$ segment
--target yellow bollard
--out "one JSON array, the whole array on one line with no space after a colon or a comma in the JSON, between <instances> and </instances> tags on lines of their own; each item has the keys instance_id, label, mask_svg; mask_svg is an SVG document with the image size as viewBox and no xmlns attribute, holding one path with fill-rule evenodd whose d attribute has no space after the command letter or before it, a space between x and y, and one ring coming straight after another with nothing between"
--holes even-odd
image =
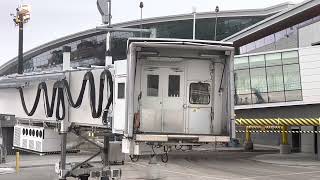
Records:
<instances>
[{"instance_id":1,"label":"yellow bollard","mask_svg":"<svg viewBox=\"0 0 320 180\"><path fill-rule=\"evenodd\" d=\"M288 135L287 130L288 130L287 126L282 126L282 144L284 145L288 145Z\"/></svg>"},{"instance_id":2,"label":"yellow bollard","mask_svg":"<svg viewBox=\"0 0 320 180\"><path fill-rule=\"evenodd\" d=\"M19 173L20 169L20 154L17 150L16 155L16 173Z\"/></svg>"},{"instance_id":3,"label":"yellow bollard","mask_svg":"<svg viewBox=\"0 0 320 180\"><path fill-rule=\"evenodd\" d=\"M251 142L251 136L250 127L246 126L246 142Z\"/></svg>"}]
</instances>

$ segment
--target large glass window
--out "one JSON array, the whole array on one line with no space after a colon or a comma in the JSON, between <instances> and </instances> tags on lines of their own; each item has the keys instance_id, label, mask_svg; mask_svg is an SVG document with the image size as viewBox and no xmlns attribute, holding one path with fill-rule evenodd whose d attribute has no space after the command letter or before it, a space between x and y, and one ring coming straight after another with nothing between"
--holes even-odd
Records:
<instances>
[{"instance_id":1,"label":"large glass window","mask_svg":"<svg viewBox=\"0 0 320 180\"><path fill-rule=\"evenodd\" d=\"M236 58L234 61L234 69L245 69L249 68L248 57L246 56L244 57Z\"/></svg>"},{"instance_id":2,"label":"large glass window","mask_svg":"<svg viewBox=\"0 0 320 180\"><path fill-rule=\"evenodd\" d=\"M285 98L284 91L279 91L281 92L269 92L268 94L269 102L284 102L285 100Z\"/></svg>"},{"instance_id":3,"label":"large glass window","mask_svg":"<svg viewBox=\"0 0 320 180\"><path fill-rule=\"evenodd\" d=\"M284 82L283 84L284 78L283 80L282 66L275 66L271 67L267 67L266 69L267 73L267 78L268 90L269 92L278 91L284 91Z\"/></svg>"},{"instance_id":4,"label":"large glass window","mask_svg":"<svg viewBox=\"0 0 320 180\"><path fill-rule=\"evenodd\" d=\"M286 101L301 101L302 99L302 91L300 90L295 90L291 91L286 91L285 93Z\"/></svg>"},{"instance_id":5,"label":"large glass window","mask_svg":"<svg viewBox=\"0 0 320 180\"><path fill-rule=\"evenodd\" d=\"M268 101L268 94L266 93L262 93L256 90L253 90L252 95L252 103L255 104L267 103Z\"/></svg>"},{"instance_id":6,"label":"large glass window","mask_svg":"<svg viewBox=\"0 0 320 180\"><path fill-rule=\"evenodd\" d=\"M298 51L291 51L289 52L283 52L282 54L282 58L283 64L286 64L299 63L298 56Z\"/></svg>"},{"instance_id":7,"label":"large glass window","mask_svg":"<svg viewBox=\"0 0 320 180\"><path fill-rule=\"evenodd\" d=\"M250 64L250 68L263 67L265 66L265 60L264 55L257 55L255 56L250 56L249 59Z\"/></svg>"},{"instance_id":8,"label":"large glass window","mask_svg":"<svg viewBox=\"0 0 320 180\"><path fill-rule=\"evenodd\" d=\"M118 83L118 99L124 99L125 97L125 83Z\"/></svg>"},{"instance_id":9,"label":"large glass window","mask_svg":"<svg viewBox=\"0 0 320 180\"><path fill-rule=\"evenodd\" d=\"M191 104L203 104L205 105L210 103L210 84L206 83L191 83L190 86L190 98L189 100Z\"/></svg>"},{"instance_id":10,"label":"large glass window","mask_svg":"<svg viewBox=\"0 0 320 180\"><path fill-rule=\"evenodd\" d=\"M147 96L149 96L158 97L159 95L159 75L148 75L147 78Z\"/></svg>"},{"instance_id":11,"label":"large glass window","mask_svg":"<svg viewBox=\"0 0 320 180\"><path fill-rule=\"evenodd\" d=\"M250 94L251 92L250 77L248 68L244 70L238 70L234 72L235 86L236 94Z\"/></svg>"},{"instance_id":12,"label":"large glass window","mask_svg":"<svg viewBox=\"0 0 320 180\"><path fill-rule=\"evenodd\" d=\"M235 101L236 101L235 104L240 105L245 105L252 104L251 98L251 94L236 94Z\"/></svg>"},{"instance_id":13,"label":"large glass window","mask_svg":"<svg viewBox=\"0 0 320 180\"><path fill-rule=\"evenodd\" d=\"M300 77L299 64L292 64L290 65L285 65L283 66L284 82L285 90L294 90L301 89Z\"/></svg>"},{"instance_id":14,"label":"large glass window","mask_svg":"<svg viewBox=\"0 0 320 180\"><path fill-rule=\"evenodd\" d=\"M235 101L236 105L241 105L265 103L270 103L292 101L302 101L302 94L300 78L299 60L297 51L291 51L289 52L282 52L262 55L244 56L235 59L234 73L235 87ZM249 67L248 67L245 60L249 60Z\"/></svg>"},{"instance_id":15,"label":"large glass window","mask_svg":"<svg viewBox=\"0 0 320 180\"><path fill-rule=\"evenodd\" d=\"M251 80L251 88L254 93L258 93L267 92L266 72L265 69L266 68L255 68L250 70Z\"/></svg>"},{"instance_id":16,"label":"large glass window","mask_svg":"<svg viewBox=\"0 0 320 180\"><path fill-rule=\"evenodd\" d=\"M281 53L274 53L272 54L267 54L265 55L266 61L266 66L269 66L282 65L281 57Z\"/></svg>"},{"instance_id":17,"label":"large glass window","mask_svg":"<svg viewBox=\"0 0 320 180\"><path fill-rule=\"evenodd\" d=\"M168 90L168 97L179 97L180 95L180 76L178 75L169 75Z\"/></svg>"}]
</instances>

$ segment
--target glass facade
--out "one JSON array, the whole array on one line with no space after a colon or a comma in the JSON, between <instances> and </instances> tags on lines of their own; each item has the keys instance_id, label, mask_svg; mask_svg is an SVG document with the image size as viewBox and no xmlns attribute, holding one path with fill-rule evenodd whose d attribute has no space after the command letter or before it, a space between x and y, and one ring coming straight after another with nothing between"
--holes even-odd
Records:
<instances>
[{"instance_id":1,"label":"glass facade","mask_svg":"<svg viewBox=\"0 0 320 180\"><path fill-rule=\"evenodd\" d=\"M320 16L318 16L313 18L296 25L280 31L262 38L250 43L240 47L240 54L252 53L263 52L267 51L280 50L292 48L297 48L298 46L298 29L318 21L320 20Z\"/></svg>"},{"instance_id":2,"label":"glass facade","mask_svg":"<svg viewBox=\"0 0 320 180\"><path fill-rule=\"evenodd\" d=\"M106 52L106 36L105 32L97 32L80 39L70 42L62 43L53 47L46 47L46 49L41 50L42 52L31 57L24 57L24 72L30 72L48 70L62 70L62 46L71 46L71 66L74 67L96 65L104 65ZM193 19L187 20L173 21L148 24L144 24L142 28L156 29L156 36L160 38L175 38L192 39L193 23ZM259 16L255 17L249 16L245 16L241 17L226 17L218 18L217 25L217 40L220 40L229 36L268 17L266 16ZM112 46L111 44L113 60L125 59L127 51L127 39L130 37L140 37L140 33L113 32L112 35ZM209 40L214 40L215 18L196 19L196 39ZM12 74L17 72L17 64L16 64L0 75L5 75ZM149 34L143 33L143 37L149 37ZM140 28L140 26L136 26L133 28Z\"/></svg>"},{"instance_id":3,"label":"glass facade","mask_svg":"<svg viewBox=\"0 0 320 180\"><path fill-rule=\"evenodd\" d=\"M150 24L143 25L143 28L151 29L156 29L157 33L156 36L160 38L173 38L192 39L193 33L193 22L192 18L187 20L173 21L165 22ZM222 17L217 19L217 40L221 40L233 34L262 20L268 16L261 16L253 17L248 16L246 17ZM196 39L205 40L214 40L215 18L205 18L201 19L196 19ZM141 26L134 26L134 28L138 28Z\"/></svg>"},{"instance_id":4,"label":"glass facade","mask_svg":"<svg viewBox=\"0 0 320 180\"><path fill-rule=\"evenodd\" d=\"M235 104L238 105L258 104L265 103L283 102L294 101L302 101L302 96L300 74L300 68L299 64L298 51L286 51L288 52L267 53L269 54L243 56L235 58L234 65L235 91Z\"/></svg>"},{"instance_id":5,"label":"glass facade","mask_svg":"<svg viewBox=\"0 0 320 180\"><path fill-rule=\"evenodd\" d=\"M39 54L32 57L24 57L24 72L31 72L49 70L62 70L62 58L63 60L62 50L63 46L71 46L71 67L87 67L91 65L98 65L102 66L105 64L106 48L106 34L103 32L93 34L89 37L86 37L82 39L67 43L51 49ZM140 37L140 33L114 32L111 37L111 48L113 60L117 60L126 59L127 47L127 41L129 37ZM4 73L2 75L12 74L17 72L17 64L9 69ZM144 32L143 36L148 36Z\"/></svg>"}]
</instances>

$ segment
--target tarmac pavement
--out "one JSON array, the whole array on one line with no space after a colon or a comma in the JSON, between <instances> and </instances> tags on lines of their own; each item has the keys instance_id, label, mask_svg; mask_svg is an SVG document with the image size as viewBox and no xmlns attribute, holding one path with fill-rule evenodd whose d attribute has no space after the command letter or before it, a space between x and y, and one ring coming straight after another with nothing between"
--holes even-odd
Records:
<instances>
[{"instance_id":1,"label":"tarmac pavement","mask_svg":"<svg viewBox=\"0 0 320 180\"><path fill-rule=\"evenodd\" d=\"M277 149L265 149L255 146L256 151L252 152L243 152L241 148L230 148L209 146L196 148L192 151L175 151L169 153L169 163L158 162L154 164L149 164L149 157L142 158L137 162L126 161L124 165L114 167L122 169L122 179L128 180L155 179L182 180L196 179L211 180L269 180L273 179L286 180L313 180L320 179L320 162L316 161L313 155L309 154L298 153L286 155L280 155ZM33 155L21 155L21 170L17 175L12 167L15 167L15 156L9 156L6 164L0 164L0 180L42 180L44 179L49 180L58 178L54 171L54 164L59 161L60 155L49 155L45 156ZM68 162L80 162L91 155L86 154L68 154ZM97 161L101 158L97 157L94 161ZM70 178L67 180L74 180L74 178Z\"/></svg>"}]
</instances>

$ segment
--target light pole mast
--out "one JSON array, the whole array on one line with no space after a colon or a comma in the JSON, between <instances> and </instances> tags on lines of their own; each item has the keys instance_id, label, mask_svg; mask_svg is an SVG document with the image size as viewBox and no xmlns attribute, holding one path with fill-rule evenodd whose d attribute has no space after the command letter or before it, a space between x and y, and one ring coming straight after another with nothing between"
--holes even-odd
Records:
<instances>
[{"instance_id":1,"label":"light pole mast","mask_svg":"<svg viewBox=\"0 0 320 180\"><path fill-rule=\"evenodd\" d=\"M218 17L219 7L220 6L216 6L215 10L216 16L215 21L215 25L214 38L215 42L216 40L216 34L218 22L217 24Z\"/></svg>"},{"instance_id":2,"label":"light pole mast","mask_svg":"<svg viewBox=\"0 0 320 180\"><path fill-rule=\"evenodd\" d=\"M13 20L15 24L15 25L19 27L19 33L18 58L18 74L22 74L23 72L23 27L24 23L27 23L30 19L30 6L28 5L21 5L17 8L16 9L16 15L15 15Z\"/></svg>"},{"instance_id":3,"label":"light pole mast","mask_svg":"<svg viewBox=\"0 0 320 180\"><path fill-rule=\"evenodd\" d=\"M193 18L193 40L195 40L196 36L195 32L196 34L196 7L194 7L192 8Z\"/></svg>"},{"instance_id":4,"label":"light pole mast","mask_svg":"<svg viewBox=\"0 0 320 180\"><path fill-rule=\"evenodd\" d=\"M140 37L142 37L142 19L143 15L142 17L143 13L142 15L143 11L144 3L141 1L139 5L140 9L140 29L141 29L140 33Z\"/></svg>"}]
</instances>

